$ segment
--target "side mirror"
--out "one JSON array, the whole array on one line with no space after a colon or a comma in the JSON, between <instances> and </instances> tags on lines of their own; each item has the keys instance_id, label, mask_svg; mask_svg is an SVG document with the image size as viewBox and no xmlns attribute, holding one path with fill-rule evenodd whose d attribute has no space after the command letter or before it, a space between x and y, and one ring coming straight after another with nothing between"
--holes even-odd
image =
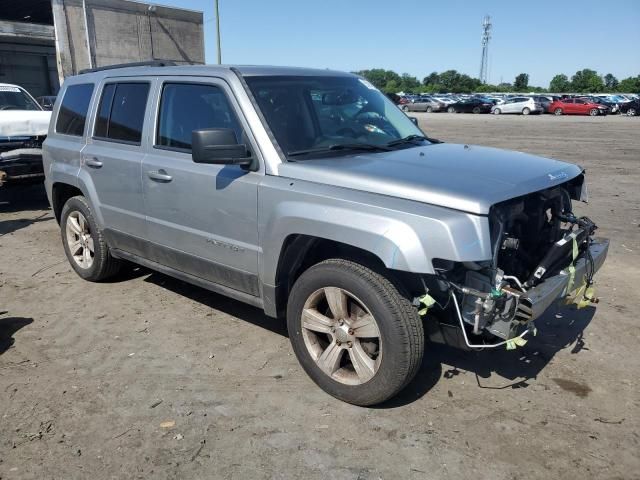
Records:
<instances>
[{"instance_id":1,"label":"side mirror","mask_svg":"<svg viewBox=\"0 0 640 480\"><path fill-rule=\"evenodd\" d=\"M418 126L418 119L415 117L409 117L412 122L413 124L414 122L414 125Z\"/></svg>"},{"instance_id":2,"label":"side mirror","mask_svg":"<svg viewBox=\"0 0 640 480\"><path fill-rule=\"evenodd\" d=\"M251 164L252 159L248 154L248 150L245 144L238 144L235 133L232 129L219 128L217 129L206 129L194 130L192 133L192 158L195 163L240 165L247 166Z\"/></svg>"}]
</instances>

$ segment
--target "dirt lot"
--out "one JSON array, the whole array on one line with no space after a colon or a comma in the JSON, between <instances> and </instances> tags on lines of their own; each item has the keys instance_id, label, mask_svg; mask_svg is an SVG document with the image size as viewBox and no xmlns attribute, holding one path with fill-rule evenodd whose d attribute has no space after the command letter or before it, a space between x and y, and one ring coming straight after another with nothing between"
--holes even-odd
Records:
<instances>
[{"instance_id":1,"label":"dirt lot","mask_svg":"<svg viewBox=\"0 0 640 480\"><path fill-rule=\"evenodd\" d=\"M580 163L588 169L591 204L580 210L599 222L601 235L613 239L609 259L597 280L600 305L578 311L567 307L549 313L539 324L539 335L517 352L465 353L429 344L419 376L397 400L377 408L360 408L344 404L323 393L305 376L291 352L284 326L252 308L144 269L130 271L111 284L90 284L75 276L65 259L58 232L41 187L0 188L0 471L1 479L212 478L256 479L277 478L385 479L640 478L640 415L638 307L640 303L640 118L507 117L439 114L419 115L422 126L435 138L515 149Z\"/></svg>"}]
</instances>

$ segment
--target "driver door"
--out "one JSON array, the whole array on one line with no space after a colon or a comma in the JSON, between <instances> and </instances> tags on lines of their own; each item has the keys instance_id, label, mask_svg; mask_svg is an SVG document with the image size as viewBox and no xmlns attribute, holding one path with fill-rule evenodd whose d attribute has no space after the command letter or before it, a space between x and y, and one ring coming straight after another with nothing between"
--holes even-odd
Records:
<instances>
[{"instance_id":1,"label":"driver door","mask_svg":"<svg viewBox=\"0 0 640 480\"><path fill-rule=\"evenodd\" d=\"M263 175L260 171L249 171L237 165L218 165L194 163L191 156L191 134L193 130L211 128L228 128L233 130L239 143L252 144L249 130L232 93L224 82L211 78L178 77L161 79L154 109L158 115L151 133L149 153L142 162L143 192L149 239L154 244L149 253L151 260L181 272L255 296L259 295L258 274L257 189ZM254 155L259 155L258 149L249 146Z\"/></svg>"}]
</instances>

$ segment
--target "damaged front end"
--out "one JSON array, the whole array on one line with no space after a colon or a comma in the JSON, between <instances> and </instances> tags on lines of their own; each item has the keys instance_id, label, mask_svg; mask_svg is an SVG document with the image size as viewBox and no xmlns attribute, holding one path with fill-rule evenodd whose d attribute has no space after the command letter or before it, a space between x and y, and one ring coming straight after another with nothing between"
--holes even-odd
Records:
<instances>
[{"instance_id":1,"label":"damaged front end","mask_svg":"<svg viewBox=\"0 0 640 480\"><path fill-rule=\"evenodd\" d=\"M44 134L39 136L24 136L0 137L0 186L4 182L40 177L44 176L42 157L42 144L45 138Z\"/></svg>"},{"instance_id":2,"label":"damaged front end","mask_svg":"<svg viewBox=\"0 0 640 480\"><path fill-rule=\"evenodd\" d=\"M438 273L438 290L447 295L451 319L461 327L465 346L469 348L485 348L507 344L508 348L524 342L518 340L531 331L535 332L534 320L541 316L556 300L573 295L580 306L597 301L592 290L593 277L606 258L609 244L608 240L595 238L596 225L587 217L575 217L572 208L572 200L586 200L584 176L580 175L574 179L558 186L499 203L491 208L489 220L493 250L492 260L483 262L460 262L438 261L433 263Z\"/></svg>"}]
</instances>

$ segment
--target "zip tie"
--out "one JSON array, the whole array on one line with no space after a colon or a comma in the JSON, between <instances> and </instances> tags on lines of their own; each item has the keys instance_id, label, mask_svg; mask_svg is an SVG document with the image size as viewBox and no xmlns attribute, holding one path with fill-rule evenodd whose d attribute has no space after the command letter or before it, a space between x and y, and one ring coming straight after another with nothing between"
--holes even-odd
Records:
<instances>
[{"instance_id":1,"label":"zip tie","mask_svg":"<svg viewBox=\"0 0 640 480\"><path fill-rule=\"evenodd\" d=\"M419 315L422 316L427 315L425 314L429 311L427 310L436 303L435 299L432 297L427 293L418 299L420 303L420 304L424 305L424 307L418 311Z\"/></svg>"}]
</instances>

